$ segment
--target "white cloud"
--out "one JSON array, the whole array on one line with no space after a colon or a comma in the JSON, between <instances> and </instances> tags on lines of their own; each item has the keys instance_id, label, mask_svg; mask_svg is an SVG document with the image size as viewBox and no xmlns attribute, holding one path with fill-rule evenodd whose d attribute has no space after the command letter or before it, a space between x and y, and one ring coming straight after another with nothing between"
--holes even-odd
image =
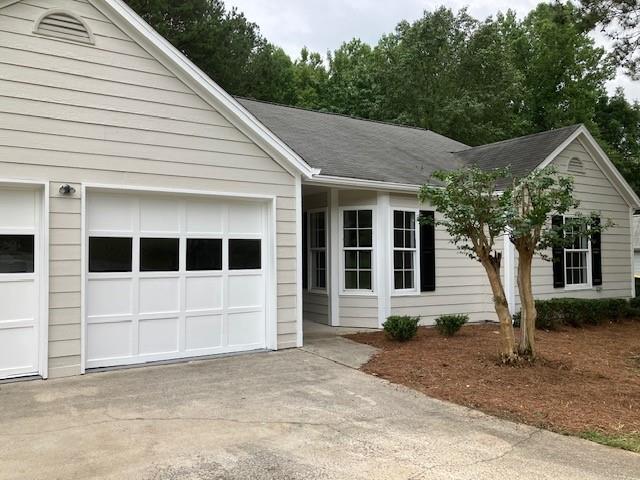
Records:
<instances>
[{"instance_id":1,"label":"white cloud","mask_svg":"<svg viewBox=\"0 0 640 480\"><path fill-rule=\"evenodd\" d=\"M235 6L246 15L249 20L258 24L264 36L273 43L283 48L293 58L298 57L301 48L305 46L322 54L339 47L341 43L356 37L374 45L382 35L393 31L398 22L402 20L414 20L420 17L424 10L432 10L442 5L456 10L466 7L472 16L481 19L512 8L521 18L537 5L538 0L448 0L433 1L429 0L225 0L227 7ZM607 86L613 91L618 85L624 88L629 99L640 100L640 82L632 80L621 74Z\"/></svg>"}]
</instances>

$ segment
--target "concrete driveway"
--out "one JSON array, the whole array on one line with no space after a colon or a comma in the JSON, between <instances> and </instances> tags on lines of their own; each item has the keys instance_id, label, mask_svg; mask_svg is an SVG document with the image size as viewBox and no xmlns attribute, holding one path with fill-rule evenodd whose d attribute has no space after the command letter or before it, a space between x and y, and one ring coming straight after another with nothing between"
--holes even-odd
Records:
<instances>
[{"instance_id":1,"label":"concrete driveway","mask_svg":"<svg viewBox=\"0 0 640 480\"><path fill-rule=\"evenodd\" d=\"M272 353L262 353L188 363L99 373L68 379L0 385L0 479L181 479L510 479L640 479L640 456L492 418L474 411L437 401L301 349Z\"/></svg>"}]
</instances>

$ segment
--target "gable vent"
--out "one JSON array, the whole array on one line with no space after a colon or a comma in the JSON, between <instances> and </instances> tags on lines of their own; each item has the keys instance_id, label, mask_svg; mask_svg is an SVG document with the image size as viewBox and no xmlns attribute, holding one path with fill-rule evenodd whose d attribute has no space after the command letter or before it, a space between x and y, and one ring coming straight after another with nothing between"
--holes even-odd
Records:
<instances>
[{"instance_id":1,"label":"gable vent","mask_svg":"<svg viewBox=\"0 0 640 480\"><path fill-rule=\"evenodd\" d=\"M567 170L569 173L580 174L584 174L585 172L584 166L582 161L578 158L574 157L569 160Z\"/></svg>"},{"instance_id":2,"label":"gable vent","mask_svg":"<svg viewBox=\"0 0 640 480\"><path fill-rule=\"evenodd\" d=\"M94 39L93 35L85 21L71 12L60 10L49 10L37 21L34 29L34 33L83 43L94 44Z\"/></svg>"}]
</instances>

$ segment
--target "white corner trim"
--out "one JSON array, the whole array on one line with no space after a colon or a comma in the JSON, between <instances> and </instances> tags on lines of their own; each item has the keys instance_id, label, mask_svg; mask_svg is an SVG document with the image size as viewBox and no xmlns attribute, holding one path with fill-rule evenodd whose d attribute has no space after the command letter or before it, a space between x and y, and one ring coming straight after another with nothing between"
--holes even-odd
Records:
<instances>
[{"instance_id":1,"label":"white corner trim","mask_svg":"<svg viewBox=\"0 0 640 480\"><path fill-rule=\"evenodd\" d=\"M512 315L516 313L516 303L515 286L516 282L515 255L515 247L512 243L507 232L505 232L503 236L503 282L506 296L510 312Z\"/></svg>"},{"instance_id":2,"label":"white corner trim","mask_svg":"<svg viewBox=\"0 0 640 480\"><path fill-rule=\"evenodd\" d=\"M388 192L378 192L377 197L377 201L376 230L375 235L376 239L375 252L377 259L377 267L374 272L377 278L378 314L378 325L380 329L390 314L391 306L391 270L392 254L390 238L390 219L391 215L390 196Z\"/></svg>"},{"instance_id":3,"label":"white corner trim","mask_svg":"<svg viewBox=\"0 0 640 480\"><path fill-rule=\"evenodd\" d=\"M340 281L340 261L339 238L340 234L339 225L339 191L332 187L328 192L329 224L329 279L328 286L330 293L330 315L329 324L335 327L340 325L339 311Z\"/></svg>"},{"instance_id":4,"label":"white corner trim","mask_svg":"<svg viewBox=\"0 0 640 480\"><path fill-rule=\"evenodd\" d=\"M560 154L576 139L582 140L583 139L587 142L589 147L596 153L594 160L602 170L605 175L631 207L640 208L640 199L609 158L599 145L585 126L582 125L548 156L536 169L542 169L550 165L553 160ZM580 142L585 146L582 141Z\"/></svg>"},{"instance_id":5,"label":"white corner trim","mask_svg":"<svg viewBox=\"0 0 640 480\"><path fill-rule=\"evenodd\" d=\"M636 292L635 271L635 254L636 250L635 248L634 233L635 235L634 226L634 208L630 206L630 248L631 282L631 297L633 298L639 293Z\"/></svg>"},{"instance_id":6,"label":"white corner trim","mask_svg":"<svg viewBox=\"0 0 640 480\"><path fill-rule=\"evenodd\" d=\"M303 234L302 227L302 189L301 176L297 174L295 178L296 202L295 210L296 214L296 347L303 347L303 257L302 238Z\"/></svg>"},{"instance_id":7,"label":"white corner trim","mask_svg":"<svg viewBox=\"0 0 640 480\"><path fill-rule=\"evenodd\" d=\"M311 167L296 153L251 114L238 102L152 28L121 0L87 0L91 4L113 22L120 27L154 57L184 81L208 103L261 147L292 174L298 173L310 178L320 171Z\"/></svg>"}]
</instances>

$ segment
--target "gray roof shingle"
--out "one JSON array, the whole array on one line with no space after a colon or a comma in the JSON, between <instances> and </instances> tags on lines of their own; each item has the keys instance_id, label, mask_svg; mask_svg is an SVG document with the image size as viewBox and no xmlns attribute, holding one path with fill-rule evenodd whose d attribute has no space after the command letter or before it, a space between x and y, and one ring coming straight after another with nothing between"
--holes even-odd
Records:
<instances>
[{"instance_id":1,"label":"gray roof shingle","mask_svg":"<svg viewBox=\"0 0 640 480\"><path fill-rule=\"evenodd\" d=\"M252 114L300 156L312 167L321 169L321 175L415 185L427 184L433 171L455 169L470 164L475 164L484 169L509 166L514 176L524 175L530 172L580 127L580 124L476 147L471 147L428 130L350 117L345 115L321 112L237 97L238 101Z\"/></svg>"},{"instance_id":2,"label":"gray roof shingle","mask_svg":"<svg viewBox=\"0 0 640 480\"><path fill-rule=\"evenodd\" d=\"M516 177L528 174L544 161L547 157L577 130L582 126L580 124L538 133L471 148L455 154L467 163L476 165L482 169L486 169L510 166L512 175Z\"/></svg>"},{"instance_id":3,"label":"gray roof shingle","mask_svg":"<svg viewBox=\"0 0 640 480\"><path fill-rule=\"evenodd\" d=\"M465 162L451 153L470 147L428 130L354 118L343 115L326 113L240 98L236 98L244 107L292 149L312 167L321 169L323 175L417 185L426 183L435 170L460 168Z\"/></svg>"}]
</instances>

